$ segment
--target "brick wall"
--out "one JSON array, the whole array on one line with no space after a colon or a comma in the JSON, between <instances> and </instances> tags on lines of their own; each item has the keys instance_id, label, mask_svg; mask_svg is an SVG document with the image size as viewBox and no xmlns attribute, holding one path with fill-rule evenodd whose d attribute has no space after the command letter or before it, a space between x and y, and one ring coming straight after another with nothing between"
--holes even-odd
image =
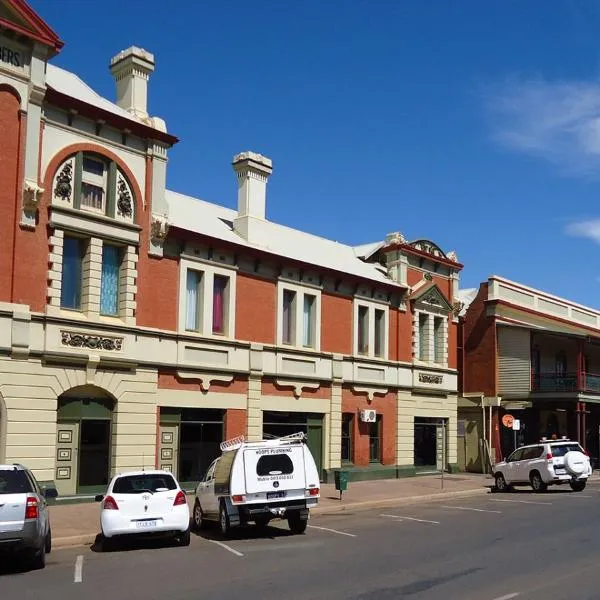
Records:
<instances>
[{"instance_id":1,"label":"brick wall","mask_svg":"<svg viewBox=\"0 0 600 600\"><path fill-rule=\"evenodd\" d=\"M16 228L15 217L17 198L17 185L19 172L20 143L21 139L19 110L20 102L16 94L6 87L0 86L0 216L0 220L2 232L0 236L0 301L11 301L13 262L13 236Z\"/></svg>"},{"instance_id":2,"label":"brick wall","mask_svg":"<svg viewBox=\"0 0 600 600\"><path fill-rule=\"evenodd\" d=\"M158 372L158 389L175 389L202 392L200 381L196 380L183 379L177 376L175 370L171 369L165 369ZM214 392L238 394L247 394L248 388L248 384L247 377L243 375L235 375L233 380L229 383L216 381L210 384L210 391Z\"/></svg>"},{"instance_id":3,"label":"brick wall","mask_svg":"<svg viewBox=\"0 0 600 600\"><path fill-rule=\"evenodd\" d=\"M225 414L225 421L224 425L225 430L224 435L225 440L234 438L241 435L246 435L247 425L247 411L240 409L228 409Z\"/></svg>"},{"instance_id":4,"label":"brick wall","mask_svg":"<svg viewBox=\"0 0 600 600\"><path fill-rule=\"evenodd\" d=\"M481 285L477 295L469 307L464 318L463 326L463 337L464 347L462 361L462 378L463 392L481 392L489 396L497 396L497 379L496 375L497 367L496 331L494 318L486 315L485 301L488 295L488 285L486 281Z\"/></svg>"},{"instance_id":5,"label":"brick wall","mask_svg":"<svg viewBox=\"0 0 600 600\"><path fill-rule=\"evenodd\" d=\"M263 378L261 386L261 394L267 396L279 396L292 397L294 392L293 388L280 386L271 378ZM331 394L330 384L321 384L318 389L309 389L307 388L302 390L302 397L311 398L329 399Z\"/></svg>"},{"instance_id":6,"label":"brick wall","mask_svg":"<svg viewBox=\"0 0 600 600\"><path fill-rule=\"evenodd\" d=\"M381 446L382 464L393 465L396 461L396 440L397 424L396 393L391 392L383 396L375 396L372 402L368 401L367 396L363 394L357 394L350 388L344 387L342 391L342 413L348 413L353 415L352 441L352 462L357 466L366 466L370 465L369 454L369 436L370 424L361 422L359 416L359 411L363 409L374 409L381 418Z\"/></svg>"},{"instance_id":7,"label":"brick wall","mask_svg":"<svg viewBox=\"0 0 600 600\"><path fill-rule=\"evenodd\" d=\"M353 318L353 303L352 299L323 293L321 297L321 319L322 323L321 342L321 347L322 351L342 354L352 354Z\"/></svg>"},{"instance_id":8,"label":"brick wall","mask_svg":"<svg viewBox=\"0 0 600 600\"><path fill-rule=\"evenodd\" d=\"M235 317L236 338L242 340L268 344L274 344L276 340L276 308L277 290L274 282L242 273L238 273L236 279L236 313Z\"/></svg>"}]
</instances>

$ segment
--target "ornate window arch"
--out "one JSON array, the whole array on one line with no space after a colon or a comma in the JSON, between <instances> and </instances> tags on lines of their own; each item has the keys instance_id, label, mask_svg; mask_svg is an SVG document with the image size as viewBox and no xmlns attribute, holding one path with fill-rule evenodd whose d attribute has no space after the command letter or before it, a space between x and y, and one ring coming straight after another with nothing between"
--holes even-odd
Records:
<instances>
[{"instance_id":1,"label":"ornate window arch","mask_svg":"<svg viewBox=\"0 0 600 600\"><path fill-rule=\"evenodd\" d=\"M132 185L128 177L116 162L102 153L93 151L80 151L74 153L63 160L54 173L51 189L51 205L74 208L82 211L104 216L120 221L134 223L136 218L135 211L136 204Z\"/></svg>"}]
</instances>

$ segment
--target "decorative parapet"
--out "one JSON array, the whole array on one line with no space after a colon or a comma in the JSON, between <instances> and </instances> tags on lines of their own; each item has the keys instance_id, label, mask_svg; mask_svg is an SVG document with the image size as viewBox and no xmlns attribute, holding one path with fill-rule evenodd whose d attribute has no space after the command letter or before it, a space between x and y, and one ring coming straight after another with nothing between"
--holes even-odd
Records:
<instances>
[{"instance_id":1,"label":"decorative parapet","mask_svg":"<svg viewBox=\"0 0 600 600\"><path fill-rule=\"evenodd\" d=\"M122 351L123 338L89 334L84 334L62 330L61 333L61 340L63 345L73 348L84 348L96 350L113 351Z\"/></svg>"},{"instance_id":2,"label":"decorative parapet","mask_svg":"<svg viewBox=\"0 0 600 600\"><path fill-rule=\"evenodd\" d=\"M37 213L44 191L44 189L35 182L31 180L24 180L22 211L20 225L26 228L35 229Z\"/></svg>"},{"instance_id":3,"label":"decorative parapet","mask_svg":"<svg viewBox=\"0 0 600 600\"><path fill-rule=\"evenodd\" d=\"M163 257L163 250L164 242L169 232L170 224L166 215L157 215L153 214L152 217L150 233L150 243L149 254L155 256Z\"/></svg>"},{"instance_id":4,"label":"decorative parapet","mask_svg":"<svg viewBox=\"0 0 600 600\"><path fill-rule=\"evenodd\" d=\"M458 263L459 262L458 257L456 251L452 250L453 251L449 251L446 256L447 256L448 259L456 263Z\"/></svg>"}]
</instances>

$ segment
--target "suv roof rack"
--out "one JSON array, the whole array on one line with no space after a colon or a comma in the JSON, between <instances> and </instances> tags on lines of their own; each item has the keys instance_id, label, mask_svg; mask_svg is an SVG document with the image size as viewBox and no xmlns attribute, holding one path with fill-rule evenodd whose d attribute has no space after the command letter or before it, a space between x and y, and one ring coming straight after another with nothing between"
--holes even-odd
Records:
<instances>
[{"instance_id":1,"label":"suv roof rack","mask_svg":"<svg viewBox=\"0 0 600 600\"><path fill-rule=\"evenodd\" d=\"M545 436L541 438L540 443L562 442L568 442L572 441L571 439L566 436L562 436L559 438L549 438Z\"/></svg>"}]
</instances>

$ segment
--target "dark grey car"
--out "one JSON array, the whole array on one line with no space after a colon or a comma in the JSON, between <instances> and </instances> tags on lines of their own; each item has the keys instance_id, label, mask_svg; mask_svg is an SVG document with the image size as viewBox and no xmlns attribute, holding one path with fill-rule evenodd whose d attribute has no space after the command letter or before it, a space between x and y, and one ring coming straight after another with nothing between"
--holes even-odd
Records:
<instances>
[{"instance_id":1,"label":"dark grey car","mask_svg":"<svg viewBox=\"0 0 600 600\"><path fill-rule=\"evenodd\" d=\"M0 554L11 553L28 561L33 569L42 569L45 565L45 555L51 551L51 530L49 514L46 499L52 497L56 497L56 490L50 489L43 491L31 472L21 465L0 465Z\"/></svg>"}]
</instances>

